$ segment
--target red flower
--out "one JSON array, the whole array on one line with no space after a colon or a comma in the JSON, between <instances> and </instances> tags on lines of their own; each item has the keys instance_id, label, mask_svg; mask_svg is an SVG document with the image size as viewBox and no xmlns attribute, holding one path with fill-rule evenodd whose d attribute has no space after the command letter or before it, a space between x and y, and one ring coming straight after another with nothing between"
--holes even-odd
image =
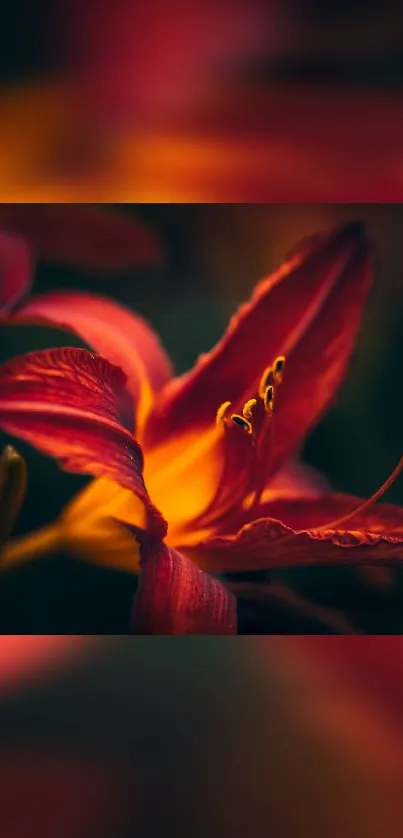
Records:
<instances>
[{"instance_id":1,"label":"red flower","mask_svg":"<svg viewBox=\"0 0 403 838\"><path fill-rule=\"evenodd\" d=\"M334 398L349 361L372 276L370 249L361 224L351 224L301 244L276 272L259 283L250 301L234 316L223 339L184 376L171 380L170 364L154 335L142 320L112 302L86 294L63 292L30 299L14 316L17 322L44 322L72 329L100 355L81 349L60 349L33 353L7 362L0 370L0 426L57 458L65 469L93 474L98 478L73 501L54 526L4 549L2 567L63 543L74 552L115 566L141 570L132 616L133 631L151 633L230 633L236 631L236 601L228 586L216 577L222 574L317 564L381 564L400 560L403 540L403 510L390 505L372 506L391 480L369 501L328 491L301 466L290 465L304 438Z\"/></svg>"}]
</instances>

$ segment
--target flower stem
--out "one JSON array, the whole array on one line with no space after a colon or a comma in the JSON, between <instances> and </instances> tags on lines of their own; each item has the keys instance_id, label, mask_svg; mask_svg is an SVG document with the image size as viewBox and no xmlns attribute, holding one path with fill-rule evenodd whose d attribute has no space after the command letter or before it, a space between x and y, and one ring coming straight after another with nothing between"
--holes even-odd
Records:
<instances>
[{"instance_id":1,"label":"flower stem","mask_svg":"<svg viewBox=\"0 0 403 838\"><path fill-rule=\"evenodd\" d=\"M50 555L56 552L60 549L61 537L60 527L57 523L53 523L44 527L18 539L12 540L5 545L0 553L0 572L11 569L16 566Z\"/></svg>"}]
</instances>

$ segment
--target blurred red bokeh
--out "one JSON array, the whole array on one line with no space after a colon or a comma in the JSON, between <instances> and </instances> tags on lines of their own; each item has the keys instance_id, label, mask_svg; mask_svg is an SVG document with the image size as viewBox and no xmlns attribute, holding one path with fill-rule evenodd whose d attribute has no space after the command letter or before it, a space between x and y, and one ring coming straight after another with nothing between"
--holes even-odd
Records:
<instances>
[{"instance_id":1,"label":"blurred red bokeh","mask_svg":"<svg viewBox=\"0 0 403 838\"><path fill-rule=\"evenodd\" d=\"M400 200L403 195L403 105L398 83L383 80L383 61L389 68L397 49L397 33L403 29L402 14L389 2L378 23L374 9L332 9L322 18L315 4L295 1L265 3L261 0L189 4L179 0L168 5L159 0L143 7L125 0L100 4L74 1L57 3L44 22L48 39L59 46L59 69L34 87L4 88L0 95L0 198L12 201L227 201ZM300 63L317 71L299 72Z\"/></svg>"},{"instance_id":2,"label":"blurred red bokeh","mask_svg":"<svg viewBox=\"0 0 403 838\"><path fill-rule=\"evenodd\" d=\"M39 674L52 672L54 668L65 665L71 656L77 656L82 650L87 649L89 645L93 645L91 638L76 636L38 635L0 635L0 692L12 685L18 684Z\"/></svg>"}]
</instances>

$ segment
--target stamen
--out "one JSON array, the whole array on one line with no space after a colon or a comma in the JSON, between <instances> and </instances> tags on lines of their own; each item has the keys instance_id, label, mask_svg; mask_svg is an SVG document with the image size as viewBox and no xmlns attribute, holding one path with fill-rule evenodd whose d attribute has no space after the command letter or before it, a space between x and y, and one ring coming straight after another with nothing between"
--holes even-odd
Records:
<instances>
[{"instance_id":1,"label":"stamen","mask_svg":"<svg viewBox=\"0 0 403 838\"><path fill-rule=\"evenodd\" d=\"M258 393L260 398L264 399L266 390L270 386L274 384L274 374L273 369L270 365L270 367L266 368L262 376L259 384Z\"/></svg>"},{"instance_id":2,"label":"stamen","mask_svg":"<svg viewBox=\"0 0 403 838\"><path fill-rule=\"evenodd\" d=\"M284 370L286 362L286 356L281 355L277 356L273 364L265 369L261 378L258 389L259 396L264 400L267 389L271 386L281 384L284 374Z\"/></svg>"},{"instance_id":3,"label":"stamen","mask_svg":"<svg viewBox=\"0 0 403 838\"><path fill-rule=\"evenodd\" d=\"M334 529L338 528L340 524L344 524L353 517L361 513L369 508L380 498L381 498L388 489L395 481L403 469L403 458L402 456L398 463L390 475L380 488L368 499L359 506L353 510L341 517L318 527L312 528L316 531Z\"/></svg>"},{"instance_id":4,"label":"stamen","mask_svg":"<svg viewBox=\"0 0 403 838\"><path fill-rule=\"evenodd\" d=\"M270 415L273 413L274 405L274 388L271 384L266 390L264 396L264 405L266 410Z\"/></svg>"},{"instance_id":5,"label":"stamen","mask_svg":"<svg viewBox=\"0 0 403 838\"><path fill-rule=\"evenodd\" d=\"M275 360L273 365L273 369L274 383L279 384L283 381L284 369L286 361L286 356L278 356Z\"/></svg>"},{"instance_id":6,"label":"stamen","mask_svg":"<svg viewBox=\"0 0 403 838\"><path fill-rule=\"evenodd\" d=\"M251 421L252 419L252 411L255 406L256 406L257 402L258 401L254 398L247 401L244 406L243 411L243 416L246 420Z\"/></svg>"},{"instance_id":7,"label":"stamen","mask_svg":"<svg viewBox=\"0 0 403 838\"><path fill-rule=\"evenodd\" d=\"M253 431L251 422L244 418L244 417L234 413L231 417L231 421L235 424L239 425L248 435L252 435Z\"/></svg>"},{"instance_id":8,"label":"stamen","mask_svg":"<svg viewBox=\"0 0 403 838\"><path fill-rule=\"evenodd\" d=\"M227 412L231 405L231 401L226 401L218 408L216 416L216 426L220 426L224 423Z\"/></svg>"}]
</instances>

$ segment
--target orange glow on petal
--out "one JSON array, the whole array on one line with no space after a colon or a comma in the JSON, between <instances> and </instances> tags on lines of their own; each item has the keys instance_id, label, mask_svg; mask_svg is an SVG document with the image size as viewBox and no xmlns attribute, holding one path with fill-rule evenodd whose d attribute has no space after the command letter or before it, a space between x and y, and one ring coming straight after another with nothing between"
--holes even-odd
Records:
<instances>
[{"instance_id":1,"label":"orange glow on petal","mask_svg":"<svg viewBox=\"0 0 403 838\"><path fill-rule=\"evenodd\" d=\"M210 534L210 530L193 527L192 523L205 509L215 493L223 465L220 455L221 449L215 443L220 432L214 429L202 435L191 433L183 434L169 442L147 452L145 456L145 482L151 496L163 511L169 524L166 542L173 545L180 539L182 544L191 543ZM95 479L68 505L63 514L62 523L64 538L69 550L88 561L132 572L138 572L138 559L131 534L118 525L117 520L141 528L147 527L145 510L140 500L129 490L124 489L115 482L106 478Z\"/></svg>"},{"instance_id":2,"label":"orange glow on petal","mask_svg":"<svg viewBox=\"0 0 403 838\"><path fill-rule=\"evenodd\" d=\"M100 478L91 482L71 503L66 509L71 521L77 521L81 518L105 517L110 516L134 525L142 527L146 525L146 516L145 509L141 501L131 490L121 487L118 483L107 478Z\"/></svg>"},{"instance_id":3,"label":"orange glow on petal","mask_svg":"<svg viewBox=\"0 0 403 838\"><path fill-rule=\"evenodd\" d=\"M138 549L134 539L125 527L119 524L118 521L135 526L144 527L146 523L146 512L140 500L129 490L124 489L115 482L105 478L100 478L93 481L73 499L63 512L61 523L64 541L69 552L77 555L89 562L133 573L138 573Z\"/></svg>"},{"instance_id":4,"label":"orange glow on petal","mask_svg":"<svg viewBox=\"0 0 403 838\"><path fill-rule=\"evenodd\" d=\"M223 467L220 447L216 443L221 433L214 426L210 431L200 434L193 432L184 433L159 446L148 451L145 456L145 481L151 495L162 510L169 523L168 542L174 544L176 531L181 531L204 511L214 496Z\"/></svg>"},{"instance_id":5,"label":"orange glow on petal","mask_svg":"<svg viewBox=\"0 0 403 838\"><path fill-rule=\"evenodd\" d=\"M71 532L71 536L68 541L68 552L72 555L84 560L91 564L137 575L139 568L139 553L138 548L132 535L124 526L111 518L95 518L84 521L82 526L76 526Z\"/></svg>"}]
</instances>

